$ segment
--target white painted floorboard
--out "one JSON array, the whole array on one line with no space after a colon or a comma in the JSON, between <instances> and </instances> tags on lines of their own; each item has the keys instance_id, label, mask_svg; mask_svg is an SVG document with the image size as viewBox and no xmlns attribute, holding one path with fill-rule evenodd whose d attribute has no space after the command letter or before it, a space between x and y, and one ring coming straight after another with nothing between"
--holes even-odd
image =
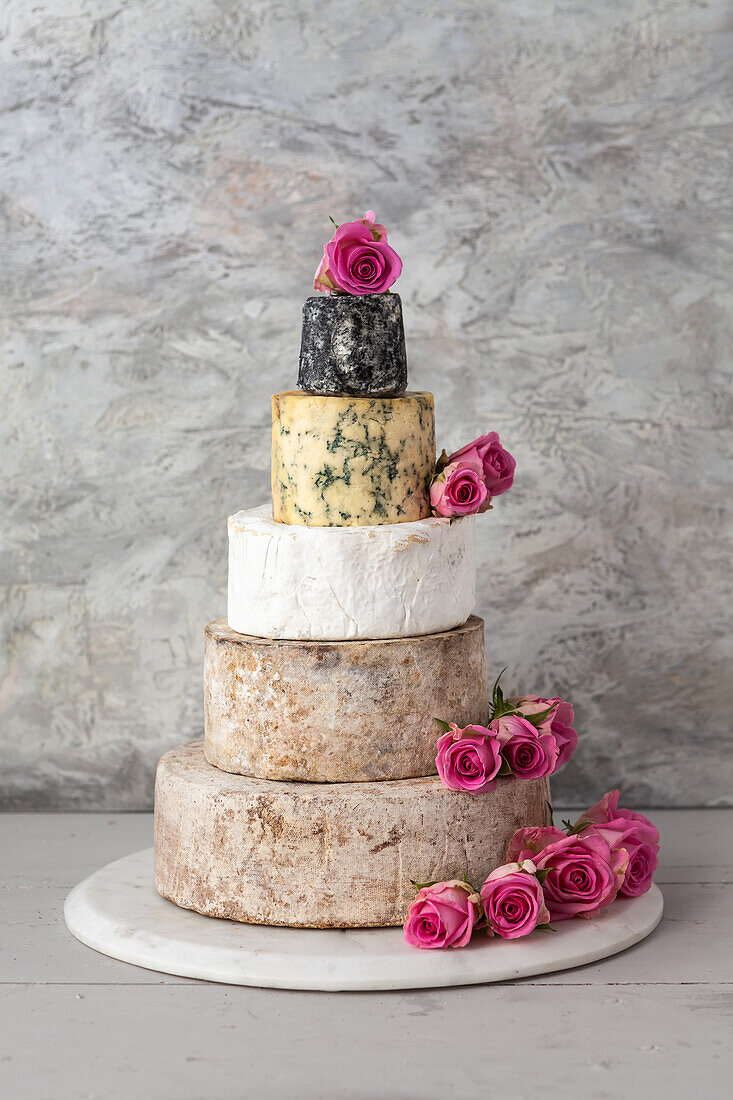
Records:
<instances>
[{"instance_id":1,"label":"white painted floorboard","mask_svg":"<svg viewBox=\"0 0 733 1100\"><path fill-rule=\"evenodd\" d=\"M151 815L0 815L0 1096L5 1100L117 1100L196 1100L250 1098L316 1100L406 1100L561 1097L566 1098L728 1097L733 1069L733 811L707 811L656 811L650 815L662 832L662 858L657 880L665 896L665 917L653 936L625 953L588 967L501 985L415 992L323 994L237 988L160 975L114 961L81 946L63 927L64 896L76 882L109 861L151 844Z\"/></svg>"}]
</instances>

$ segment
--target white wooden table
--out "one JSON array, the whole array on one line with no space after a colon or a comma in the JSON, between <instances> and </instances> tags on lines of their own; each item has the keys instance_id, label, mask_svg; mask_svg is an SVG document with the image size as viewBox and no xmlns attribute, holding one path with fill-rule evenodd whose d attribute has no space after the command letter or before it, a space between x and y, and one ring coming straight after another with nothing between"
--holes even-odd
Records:
<instances>
[{"instance_id":1,"label":"white wooden table","mask_svg":"<svg viewBox=\"0 0 733 1100\"><path fill-rule=\"evenodd\" d=\"M731 1095L733 1067L733 811L656 811L651 816L662 832L662 862L657 878L665 897L665 918L652 937L621 955L580 969L498 985L400 993L306 993L231 987L160 975L111 960L82 946L67 933L61 916L68 888L106 862L151 844L151 815L1 815L0 828L0 1095L6 1100L85 1098L170 1100L248 1098L316 1100L515 1098L693 1097L698 1100Z\"/></svg>"}]
</instances>

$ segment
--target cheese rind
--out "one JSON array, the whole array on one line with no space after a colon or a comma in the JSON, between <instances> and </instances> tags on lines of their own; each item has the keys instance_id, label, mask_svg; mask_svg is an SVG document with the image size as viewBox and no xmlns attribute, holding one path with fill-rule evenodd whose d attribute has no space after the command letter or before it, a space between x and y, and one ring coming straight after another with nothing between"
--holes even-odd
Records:
<instances>
[{"instance_id":1,"label":"cheese rind","mask_svg":"<svg viewBox=\"0 0 733 1100\"><path fill-rule=\"evenodd\" d=\"M155 879L158 892L178 905L212 916L259 924L316 927L358 927L400 925L415 894L414 883L465 877L479 888L491 870L503 863L508 841L518 827L549 824L549 780L524 781L500 777L494 791L475 794L450 790L436 776L395 781L332 784L284 783L229 774L206 763L200 741L174 749L163 757L157 771L155 813Z\"/></svg>"},{"instance_id":2,"label":"cheese rind","mask_svg":"<svg viewBox=\"0 0 733 1100\"><path fill-rule=\"evenodd\" d=\"M403 393L407 386L407 365L401 301L397 293L382 294L311 296L304 302L298 382L300 388L314 394L335 395L353 394L374 395L395 395Z\"/></svg>"},{"instance_id":3,"label":"cheese rind","mask_svg":"<svg viewBox=\"0 0 733 1100\"><path fill-rule=\"evenodd\" d=\"M318 396L295 391L272 396L272 451L271 474L274 518L277 522L313 526L354 526L415 521L430 516L429 485L435 463L434 395L420 391L393 398Z\"/></svg>"},{"instance_id":4,"label":"cheese rind","mask_svg":"<svg viewBox=\"0 0 733 1100\"><path fill-rule=\"evenodd\" d=\"M221 619L205 628L205 754L208 762L227 771L268 779L327 782L344 782L398 779L435 774L436 742L441 732L434 718L447 716L461 726L487 723L489 694L482 620L472 616L462 627L440 633L394 640L323 642L270 641L236 633Z\"/></svg>"},{"instance_id":5,"label":"cheese rind","mask_svg":"<svg viewBox=\"0 0 733 1100\"><path fill-rule=\"evenodd\" d=\"M469 516L453 521L438 516L410 523L338 528L305 527L274 522L270 506L239 512L229 518L228 622L233 631L264 638L332 640L405 637L448 630L465 622L475 607L475 516Z\"/></svg>"}]
</instances>

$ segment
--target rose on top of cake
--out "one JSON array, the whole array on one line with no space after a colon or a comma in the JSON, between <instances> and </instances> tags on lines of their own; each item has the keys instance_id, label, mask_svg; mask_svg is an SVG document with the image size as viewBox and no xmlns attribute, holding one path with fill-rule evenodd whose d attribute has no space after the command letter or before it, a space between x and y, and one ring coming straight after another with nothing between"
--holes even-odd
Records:
<instances>
[{"instance_id":1,"label":"rose on top of cake","mask_svg":"<svg viewBox=\"0 0 733 1100\"><path fill-rule=\"evenodd\" d=\"M402 262L398 254L387 242L387 228L376 222L374 210L367 210L362 219L338 225L332 237L324 246L324 253L314 278L314 289L329 293L360 295L385 293L394 283L402 272Z\"/></svg>"}]
</instances>

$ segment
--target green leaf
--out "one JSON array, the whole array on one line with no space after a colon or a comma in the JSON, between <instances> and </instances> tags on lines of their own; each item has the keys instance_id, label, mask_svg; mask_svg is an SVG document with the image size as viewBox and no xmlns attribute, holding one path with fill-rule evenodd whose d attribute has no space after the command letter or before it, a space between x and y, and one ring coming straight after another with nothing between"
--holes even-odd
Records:
<instances>
[{"instance_id":1,"label":"green leaf","mask_svg":"<svg viewBox=\"0 0 733 1100\"><path fill-rule=\"evenodd\" d=\"M498 775L503 777L512 775L511 769L507 761L502 758L502 763Z\"/></svg>"},{"instance_id":2,"label":"green leaf","mask_svg":"<svg viewBox=\"0 0 733 1100\"><path fill-rule=\"evenodd\" d=\"M412 885L419 891L420 890L438 884L436 883L443 880L434 880L429 882L421 883L415 882L414 880L410 880Z\"/></svg>"},{"instance_id":3,"label":"green leaf","mask_svg":"<svg viewBox=\"0 0 733 1100\"><path fill-rule=\"evenodd\" d=\"M507 712L507 706L505 702L503 692L500 686L500 681L501 677L506 670L506 666L498 675L494 683L492 690L492 699L491 706L490 721L497 717L501 716Z\"/></svg>"},{"instance_id":4,"label":"green leaf","mask_svg":"<svg viewBox=\"0 0 733 1100\"><path fill-rule=\"evenodd\" d=\"M535 873L536 877L542 886L543 885L549 873L550 869L548 867L543 869L537 869Z\"/></svg>"},{"instance_id":5,"label":"green leaf","mask_svg":"<svg viewBox=\"0 0 733 1100\"><path fill-rule=\"evenodd\" d=\"M419 891L419 890L433 886L440 882L451 881L446 879L442 879L421 883L419 883L413 880L410 880L412 885ZM477 894L479 893L466 877L457 875L453 876L455 880L464 883L469 889L472 894Z\"/></svg>"},{"instance_id":6,"label":"green leaf","mask_svg":"<svg viewBox=\"0 0 733 1100\"><path fill-rule=\"evenodd\" d=\"M523 717L520 712L516 708L502 700L501 705L495 707L492 714L491 720L502 717L509 716L518 716Z\"/></svg>"},{"instance_id":7,"label":"green leaf","mask_svg":"<svg viewBox=\"0 0 733 1100\"><path fill-rule=\"evenodd\" d=\"M537 925L535 930L544 931L554 932L558 931L549 923L546 923L541 925Z\"/></svg>"},{"instance_id":8,"label":"green leaf","mask_svg":"<svg viewBox=\"0 0 733 1100\"><path fill-rule=\"evenodd\" d=\"M450 732L451 729L450 724L441 719L435 717L433 720L439 724L444 732Z\"/></svg>"},{"instance_id":9,"label":"green leaf","mask_svg":"<svg viewBox=\"0 0 733 1100\"><path fill-rule=\"evenodd\" d=\"M546 710L534 715L528 715L521 712L517 712L524 718L534 726L537 727L544 721L557 706L559 704L553 704L552 706L546 709Z\"/></svg>"},{"instance_id":10,"label":"green leaf","mask_svg":"<svg viewBox=\"0 0 733 1100\"><path fill-rule=\"evenodd\" d=\"M501 677L507 669L508 666L505 666L500 672L497 677L494 683L492 690L492 698L496 697L497 691L501 689L499 689L499 684Z\"/></svg>"},{"instance_id":11,"label":"green leaf","mask_svg":"<svg viewBox=\"0 0 733 1100\"><path fill-rule=\"evenodd\" d=\"M443 471L448 464L448 454L444 448L436 462L435 471L433 476L433 480Z\"/></svg>"},{"instance_id":12,"label":"green leaf","mask_svg":"<svg viewBox=\"0 0 733 1100\"><path fill-rule=\"evenodd\" d=\"M336 223L332 216L329 215L329 219L336 229L340 228L339 227L338 223Z\"/></svg>"},{"instance_id":13,"label":"green leaf","mask_svg":"<svg viewBox=\"0 0 733 1100\"><path fill-rule=\"evenodd\" d=\"M592 824L592 822L582 820L574 825L567 819L563 819L562 824L567 835L574 836L579 834Z\"/></svg>"}]
</instances>

